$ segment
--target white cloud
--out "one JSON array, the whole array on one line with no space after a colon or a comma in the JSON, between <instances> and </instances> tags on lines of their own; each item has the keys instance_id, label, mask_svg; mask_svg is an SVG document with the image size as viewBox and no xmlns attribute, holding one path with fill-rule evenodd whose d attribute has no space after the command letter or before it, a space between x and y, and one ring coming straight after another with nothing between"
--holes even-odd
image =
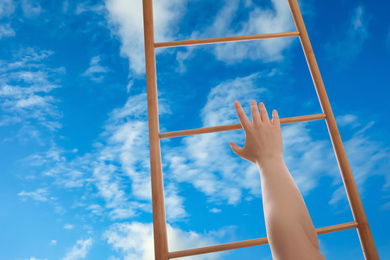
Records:
<instances>
[{"instance_id":1,"label":"white cloud","mask_svg":"<svg viewBox=\"0 0 390 260\"><path fill-rule=\"evenodd\" d=\"M107 67L104 67L99 64L99 63L101 60L102 59L98 56L94 56L96 57L92 57L90 62L90 66L82 75L89 78L91 80L97 82L101 82L104 78L104 74L107 73L108 69Z\"/></svg>"},{"instance_id":2,"label":"white cloud","mask_svg":"<svg viewBox=\"0 0 390 260\"><path fill-rule=\"evenodd\" d=\"M71 230L75 228L75 225L70 224L66 224L65 226L64 224L64 229Z\"/></svg>"},{"instance_id":3,"label":"white cloud","mask_svg":"<svg viewBox=\"0 0 390 260\"><path fill-rule=\"evenodd\" d=\"M182 147L175 147L169 150L164 147L163 151L168 150L163 155L163 161L168 163L166 175L172 182L186 182L191 183L194 187L208 196L211 201L218 200L226 201L229 204L236 204L240 202L243 196L260 196L260 177L256 167L240 159L230 151L229 141L243 141L244 136L241 131L228 132L198 135L183 138ZM212 89L208 95L207 102L201 113L203 126L212 126L238 123L238 119L233 105L234 100L243 100L247 101L248 96L258 101L262 95L262 101L267 94L267 89L257 86L256 82L263 76L257 73L249 76L223 82ZM247 112L248 112L248 104L242 102Z\"/></svg>"},{"instance_id":4,"label":"white cloud","mask_svg":"<svg viewBox=\"0 0 390 260\"><path fill-rule=\"evenodd\" d=\"M57 245L57 241L55 240L51 240L49 244L50 245L54 245L52 246Z\"/></svg>"},{"instance_id":5,"label":"white cloud","mask_svg":"<svg viewBox=\"0 0 390 260\"><path fill-rule=\"evenodd\" d=\"M220 213L221 211L221 209L213 208L209 210L210 212L215 213Z\"/></svg>"},{"instance_id":6,"label":"white cloud","mask_svg":"<svg viewBox=\"0 0 390 260\"><path fill-rule=\"evenodd\" d=\"M363 188L363 184L368 177L375 175L381 175L388 179L386 184L385 182L385 186L390 187L390 179L385 169L390 167L390 161L387 159L390 158L390 151L388 148L384 147L382 143L378 141L372 139L367 132L368 129L374 125L374 122L369 122L367 125L355 133L350 139L345 142L345 148L348 155L350 159L351 167L354 172L355 179L360 188L360 192Z\"/></svg>"},{"instance_id":7,"label":"white cloud","mask_svg":"<svg viewBox=\"0 0 390 260\"><path fill-rule=\"evenodd\" d=\"M222 35L234 34L235 35L246 35L272 33L280 32L293 31L294 27L289 8L286 1L276 0L272 0L272 9L255 6L249 13L249 20L243 24L241 29L237 31L225 30L219 31L215 24L211 27L210 36L215 28ZM256 60L261 59L267 62L271 61L275 61L283 59L283 51L285 50L291 45L292 39L270 39L266 40L254 41L243 44L238 43L228 44L218 44L215 50L216 57L220 60L225 61L229 63L246 59ZM226 15L224 13L220 12L222 23L231 17L227 25L231 25L237 7Z\"/></svg>"},{"instance_id":8,"label":"white cloud","mask_svg":"<svg viewBox=\"0 0 390 260\"><path fill-rule=\"evenodd\" d=\"M259 172L254 164L248 164L229 151L228 142L232 141L243 143L244 134L241 130L221 133L199 135L182 138L182 145L171 149L164 147L163 161L167 164L164 174L172 182L185 182L190 183L198 190L202 192L212 201L224 201L229 204L237 204L244 198L252 196L260 196L260 189ZM342 184L338 167L330 140L313 139L310 128L310 122L290 124L282 126L284 149L284 159L302 194L305 195L311 192L317 185L321 177L326 176L333 177L336 187ZM203 126L212 126L238 123L238 121L233 105L234 100L246 100L250 99L267 101L267 89L257 86L256 79L266 77L267 73L263 75L254 74L244 78L223 82L211 90L201 114ZM383 146L364 135L362 129L351 138L344 141L348 156L360 191L367 177L374 174L387 176L383 173L384 166L379 169L374 165L388 165L384 159L390 157L389 152ZM360 121L356 115L349 114L338 119L344 126L351 125L356 128L355 124ZM342 189L337 189L330 203L334 205L346 196ZM244 108L249 116L248 106L244 102ZM387 178L387 183L384 187L390 186L390 178Z\"/></svg>"},{"instance_id":9,"label":"white cloud","mask_svg":"<svg viewBox=\"0 0 390 260\"><path fill-rule=\"evenodd\" d=\"M226 2L222 8L215 16L212 23L201 30L193 32L188 38L194 39L240 35L246 35L288 31L295 30L287 2L280 0L272 0L272 7L258 6L254 4L247 5L246 14L249 19L238 24L235 22L238 15L238 8L241 3L237 0ZM121 0L106 0L105 5L108 12L107 17L112 33L118 36L122 44L121 49L121 55L129 59L131 72L138 76L145 72L144 55L144 40L142 9L142 2L134 0L129 1ZM212 51L218 59L230 63L247 59L256 60L261 59L266 62L283 60L283 52L291 46L293 39L269 39L242 43L231 43L214 45ZM154 21L155 41L160 42L177 40L180 23L179 22L187 11L186 7L187 1L171 0L154 1ZM190 47L185 51L176 52L179 65L178 71L185 72L184 60L193 57L194 48ZM158 49L157 53L163 52L167 49Z\"/></svg>"},{"instance_id":10,"label":"white cloud","mask_svg":"<svg viewBox=\"0 0 390 260\"><path fill-rule=\"evenodd\" d=\"M0 24L0 40L3 37L11 37L15 36L15 32L11 26L10 27L10 23L6 24Z\"/></svg>"},{"instance_id":11,"label":"white cloud","mask_svg":"<svg viewBox=\"0 0 390 260\"><path fill-rule=\"evenodd\" d=\"M13 13L15 9L15 5L13 0L4 0L0 1L0 19L4 17L8 17L9 16Z\"/></svg>"},{"instance_id":12,"label":"white cloud","mask_svg":"<svg viewBox=\"0 0 390 260\"><path fill-rule=\"evenodd\" d=\"M337 36L337 38L342 40L336 40L328 42L325 46L329 56L338 62L339 66L340 67L354 60L360 53L363 47L364 42L368 39L369 35L367 30L368 24L368 16L365 12L365 9L363 5L360 5L355 8L347 29L340 32L340 36Z\"/></svg>"},{"instance_id":13,"label":"white cloud","mask_svg":"<svg viewBox=\"0 0 390 260\"><path fill-rule=\"evenodd\" d=\"M125 260L137 259L142 260L147 260L154 259L153 227L151 223L145 223L134 222L130 223L117 223L112 225L103 235L107 242L112 245L114 249L122 253ZM188 232L171 226L168 223L167 227L169 251L173 251L191 248L201 247L216 244L215 239L225 234L226 230L221 231L211 232L208 234L200 234L193 231ZM208 254L191 257L192 258L186 257L181 259L192 259L203 260L220 259L221 253L218 254Z\"/></svg>"},{"instance_id":14,"label":"white cloud","mask_svg":"<svg viewBox=\"0 0 390 260\"><path fill-rule=\"evenodd\" d=\"M390 210L390 201L388 202L387 202L381 206L381 210L384 210L382 211L386 210Z\"/></svg>"},{"instance_id":15,"label":"white cloud","mask_svg":"<svg viewBox=\"0 0 390 260\"><path fill-rule=\"evenodd\" d=\"M130 97L124 106L116 109L109 114L109 118L103 127L104 130L92 145L95 147L93 151L82 156L76 156L69 160L67 154L74 151L67 151L53 147L45 153L32 155L25 159L31 166L44 167L43 176L53 178L55 184L67 189L81 188L85 194L81 201L74 204L80 206L98 216L106 216L112 220L127 219L135 216L141 212L151 213L151 198L148 143L148 131L146 115L147 111L147 105L146 94L142 93ZM180 196L178 187L172 184L166 186L166 194L167 208L169 209L168 220L172 221L184 218L187 214L183 204L184 199ZM161 111L167 111L162 104ZM97 198L104 198L103 203ZM92 191L96 186L97 190Z\"/></svg>"},{"instance_id":16,"label":"white cloud","mask_svg":"<svg viewBox=\"0 0 390 260\"><path fill-rule=\"evenodd\" d=\"M76 260L80 259L85 258L89 250L93 243L91 236L90 238L89 238L85 240L78 240L74 246L69 250L63 260Z\"/></svg>"},{"instance_id":17,"label":"white cloud","mask_svg":"<svg viewBox=\"0 0 390 260\"><path fill-rule=\"evenodd\" d=\"M336 117L337 124L340 126L345 126L350 125L348 126L356 127L360 125L360 124L356 115L351 114L347 114L345 115Z\"/></svg>"},{"instance_id":18,"label":"white cloud","mask_svg":"<svg viewBox=\"0 0 390 260\"><path fill-rule=\"evenodd\" d=\"M165 205L167 217L167 221L170 222L174 222L175 220L179 220L187 216L188 215L184 208L183 201L184 203L184 198L178 195L178 188L173 183L169 183L171 184L165 185L166 186L164 190L165 194Z\"/></svg>"},{"instance_id":19,"label":"white cloud","mask_svg":"<svg viewBox=\"0 0 390 260\"><path fill-rule=\"evenodd\" d=\"M280 0L272 0L272 7L257 6L254 2L247 6L246 13L248 20L237 23L236 20L239 15L238 11L241 2L237 0L232 1L226 1L224 5L215 17L212 24L202 30L193 32L189 39L198 39L231 36L287 32L296 30L294 25L287 2ZM283 39L270 39L235 43L215 44L211 49L217 59L225 62L228 64L245 60L261 60L265 62L279 61L284 58L283 52L291 46L293 38L287 38ZM180 65L179 72L185 71L183 60L193 57L191 54L196 48L187 48L187 52L178 52L176 57Z\"/></svg>"},{"instance_id":20,"label":"white cloud","mask_svg":"<svg viewBox=\"0 0 390 260\"><path fill-rule=\"evenodd\" d=\"M89 210L93 213L99 216L103 215L103 213L104 209L98 204L94 204L90 205L86 208Z\"/></svg>"},{"instance_id":21,"label":"white cloud","mask_svg":"<svg viewBox=\"0 0 390 260\"><path fill-rule=\"evenodd\" d=\"M312 189L316 187L320 178L327 175L338 179L338 169L333 150L329 140L315 140L311 137L309 125L311 123L296 123L290 125L282 126L282 130L284 150L284 160L290 171L298 187L303 195L308 194Z\"/></svg>"},{"instance_id":22,"label":"white cloud","mask_svg":"<svg viewBox=\"0 0 390 260\"><path fill-rule=\"evenodd\" d=\"M88 11L94 12L99 14L103 14L102 13L104 9L104 7L102 4L90 5L90 2L86 1L88 2L79 3L76 8L75 13L76 14L78 15L85 12L90 12Z\"/></svg>"},{"instance_id":23,"label":"white cloud","mask_svg":"<svg viewBox=\"0 0 390 260\"><path fill-rule=\"evenodd\" d=\"M369 177L376 176L383 176L385 182L382 187L384 191L390 187L390 178L386 169L390 168L390 163L388 159L390 156L390 151L388 148L384 147L382 143L372 139L367 132L375 123L371 121L354 133L352 137L344 142L344 145L359 192L362 198L364 195L364 184ZM346 201L347 197L343 185L340 184L340 186L334 193L330 202L330 204L336 204L342 201Z\"/></svg>"},{"instance_id":24,"label":"white cloud","mask_svg":"<svg viewBox=\"0 0 390 260\"><path fill-rule=\"evenodd\" d=\"M48 201L48 196L49 192L44 188L40 188L35 191L28 192L24 191L23 191L19 193L18 192L18 196L22 197L23 202L28 197L34 200L45 202Z\"/></svg>"},{"instance_id":25,"label":"white cloud","mask_svg":"<svg viewBox=\"0 0 390 260\"><path fill-rule=\"evenodd\" d=\"M0 92L1 108L3 112L3 116L0 120L0 126L5 125L17 124L23 122L25 127L37 127L41 126L50 131L54 131L62 127L58 121L61 116L55 104L59 101L50 93L54 90L60 87L57 83L57 77L65 72L63 68L54 69L48 68L41 62L54 52L46 51L42 51L38 52L31 48L27 48L13 54L13 61L7 62L0 60ZM37 130L35 128L30 131Z\"/></svg>"},{"instance_id":26,"label":"white cloud","mask_svg":"<svg viewBox=\"0 0 390 260\"><path fill-rule=\"evenodd\" d=\"M42 11L43 11L39 3L35 2L37 1L33 2L32 0L22 0L21 5L22 3L22 7L23 13L24 15L29 18L33 18L39 16Z\"/></svg>"},{"instance_id":27,"label":"white cloud","mask_svg":"<svg viewBox=\"0 0 390 260\"><path fill-rule=\"evenodd\" d=\"M25 260L49 260L47 258L43 259L39 259L35 257L31 257Z\"/></svg>"},{"instance_id":28,"label":"white cloud","mask_svg":"<svg viewBox=\"0 0 390 260\"><path fill-rule=\"evenodd\" d=\"M143 19L142 1L134 0L106 0L105 5L108 12L107 17L112 33L118 36L121 42L121 55L128 58L130 62L130 70L136 75L140 75L145 72L144 55L144 42ZM159 0L154 2L154 20L155 42L173 40L180 19L185 13L186 0Z\"/></svg>"}]
</instances>

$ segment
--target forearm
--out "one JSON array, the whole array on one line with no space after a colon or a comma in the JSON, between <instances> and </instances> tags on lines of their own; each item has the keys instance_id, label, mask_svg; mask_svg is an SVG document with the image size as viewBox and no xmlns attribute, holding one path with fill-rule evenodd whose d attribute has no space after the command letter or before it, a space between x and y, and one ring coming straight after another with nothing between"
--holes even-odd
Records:
<instances>
[{"instance_id":1,"label":"forearm","mask_svg":"<svg viewBox=\"0 0 390 260\"><path fill-rule=\"evenodd\" d=\"M307 250L319 250L317 235L306 206L301 194L285 164L282 157L274 156L257 164L261 175L262 191L263 203L267 234L273 252L280 252L290 247L295 247L295 240L298 241L304 240L308 241L307 245L313 246Z\"/></svg>"},{"instance_id":2,"label":"forearm","mask_svg":"<svg viewBox=\"0 0 390 260\"><path fill-rule=\"evenodd\" d=\"M283 160L283 147L282 136L279 117L277 111L273 109L272 120L270 120L266 109L263 103L259 103L259 110L255 101L251 102L252 123L251 123L237 100L234 104L239 118L246 135L245 140L245 144L243 148L232 142L229 143L236 154L245 159L257 164L260 171L262 187L262 192L264 212L268 239L274 259L303 260L325 259L320 252L318 242L317 235L304 201L301 194Z\"/></svg>"}]
</instances>

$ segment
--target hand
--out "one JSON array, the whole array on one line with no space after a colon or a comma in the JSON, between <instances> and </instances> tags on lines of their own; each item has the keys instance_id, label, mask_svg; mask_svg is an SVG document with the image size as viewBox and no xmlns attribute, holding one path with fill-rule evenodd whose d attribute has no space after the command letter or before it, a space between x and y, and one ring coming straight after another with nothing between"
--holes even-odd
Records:
<instances>
[{"instance_id":1,"label":"hand","mask_svg":"<svg viewBox=\"0 0 390 260\"><path fill-rule=\"evenodd\" d=\"M232 148L233 152L242 158L257 164L261 164L266 160L273 158L283 159L283 145L280 124L280 120L277 111L273 110L272 116L273 116L272 120L269 119L267 111L263 103L259 103L260 113L255 101L251 101L251 106L252 122L250 122L238 101L234 101L234 105L241 124L245 132L245 144L243 148L232 142L228 143Z\"/></svg>"}]
</instances>

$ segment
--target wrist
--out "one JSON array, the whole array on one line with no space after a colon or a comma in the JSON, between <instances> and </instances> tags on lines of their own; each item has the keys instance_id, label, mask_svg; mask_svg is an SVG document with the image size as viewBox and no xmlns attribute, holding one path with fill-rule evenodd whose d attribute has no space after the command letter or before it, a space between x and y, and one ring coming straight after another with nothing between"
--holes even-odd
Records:
<instances>
[{"instance_id":1,"label":"wrist","mask_svg":"<svg viewBox=\"0 0 390 260\"><path fill-rule=\"evenodd\" d=\"M256 160L256 165L259 167L263 167L267 165L273 165L277 164L284 163L283 156L282 154L271 154L273 155L269 155L263 156L261 157Z\"/></svg>"}]
</instances>

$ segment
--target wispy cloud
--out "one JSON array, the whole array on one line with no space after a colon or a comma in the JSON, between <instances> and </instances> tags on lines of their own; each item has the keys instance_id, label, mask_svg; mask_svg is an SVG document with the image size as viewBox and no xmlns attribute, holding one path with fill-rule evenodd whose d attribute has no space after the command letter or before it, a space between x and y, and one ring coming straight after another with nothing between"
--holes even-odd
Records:
<instances>
[{"instance_id":1,"label":"wispy cloud","mask_svg":"<svg viewBox=\"0 0 390 260\"><path fill-rule=\"evenodd\" d=\"M140 75L145 72L144 55L144 43L143 20L142 2L135 0L106 0L105 5L107 9L107 19L110 25L110 29L114 35L118 36L121 42L121 47L120 51L122 56L128 58L130 63L130 69L134 76ZM186 2L188 1L178 0L162 0L154 2L154 21L155 41L166 41L174 39L174 36L177 29L178 20L185 14Z\"/></svg>"},{"instance_id":2,"label":"wispy cloud","mask_svg":"<svg viewBox=\"0 0 390 260\"><path fill-rule=\"evenodd\" d=\"M90 62L90 66L82 75L89 78L91 80L97 82L101 82L104 78L104 74L106 74L108 70L108 68L100 65L101 58L98 56L94 56L96 57L92 57Z\"/></svg>"},{"instance_id":3,"label":"wispy cloud","mask_svg":"<svg viewBox=\"0 0 390 260\"><path fill-rule=\"evenodd\" d=\"M18 196L22 197L22 200L26 200L26 198L30 198L34 200L39 201L45 202L49 200L48 195L49 197L49 193L47 189L43 188L39 188L39 189L29 192L23 191L19 193L18 192Z\"/></svg>"},{"instance_id":4,"label":"wispy cloud","mask_svg":"<svg viewBox=\"0 0 390 260\"><path fill-rule=\"evenodd\" d=\"M221 211L221 209L213 208L212 207L209 211L213 213L220 213Z\"/></svg>"},{"instance_id":5,"label":"wispy cloud","mask_svg":"<svg viewBox=\"0 0 390 260\"><path fill-rule=\"evenodd\" d=\"M29 199L34 200L40 202L49 203L54 208L54 212L58 214L62 214L66 212L66 210L62 207L58 201L58 197L52 196L50 196L50 192L49 192L48 188L39 188L34 191L27 191L23 190L17 194L21 199L24 202L28 200Z\"/></svg>"},{"instance_id":6,"label":"wispy cloud","mask_svg":"<svg viewBox=\"0 0 390 260\"><path fill-rule=\"evenodd\" d=\"M180 220L186 217L189 214L185 211L184 207L183 202L184 204L184 198L178 195L179 191L177 185L171 183L167 185L164 186L166 186L164 190L165 194L165 205L167 217L168 222L173 222L176 220Z\"/></svg>"},{"instance_id":7,"label":"wispy cloud","mask_svg":"<svg viewBox=\"0 0 390 260\"><path fill-rule=\"evenodd\" d=\"M259 6L252 2L245 9L248 20L237 23L236 21L239 15L241 15L238 11L242 2L236 0L232 1L227 1L214 18L213 23L200 31L195 31L190 35L189 39L196 39L243 35L247 35L271 33L291 31L295 29L291 16L289 8L286 1L274 0L271 1L272 7ZM216 58L229 64L246 60L260 60L267 62L283 60L284 57L283 52L290 47L293 39L269 39L265 40L236 43L216 44L211 49ZM185 72L184 60L193 57L192 53L196 48L187 48L186 52L178 51L177 56L180 72Z\"/></svg>"},{"instance_id":8,"label":"wispy cloud","mask_svg":"<svg viewBox=\"0 0 390 260\"><path fill-rule=\"evenodd\" d=\"M369 35L367 28L369 20L368 16L363 5L360 5L355 8L346 28L342 31L338 32L337 37L337 41L336 39L327 43L325 47L329 57L335 60L339 65L339 69L343 67L347 64L355 60L360 53L363 47L364 42L368 39Z\"/></svg>"},{"instance_id":9,"label":"wispy cloud","mask_svg":"<svg viewBox=\"0 0 390 260\"><path fill-rule=\"evenodd\" d=\"M102 4L98 4L94 5L89 3L91 2L87 1L85 2L84 2L77 4L77 6L75 10L75 14L79 15L85 12L90 12L88 11L94 12L100 14L102 14L104 10L104 6Z\"/></svg>"},{"instance_id":10,"label":"wispy cloud","mask_svg":"<svg viewBox=\"0 0 390 260\"><path fill-rule=\"evenodd\" d=\"M73 246L67 253L63 260L76 260L85 258L93 243L92 238L89 238L85 240L79 239L81 240L77 240L76 245Z\"/></svg>"},{"instance_id":11,"label":"wispy cloud","mask_svg":"<svg viewBox=\"0 0 390 260\"><path fill-rule=\"evenodd\" d=\"M342 126L347 126L356 127L360 125L359 121L357 116L352 114L347 114L345 115L344 115L336 117L336 120L338 125L344 127Z\"/></svg>"},{"instance_id":12,"label":"wispy cloud","mask_svg":"<svg viewBox=\"0 0 390 260\"><path fill-rule=\"evenodd\" d=\"M390 210L390 201L388 202L387 202L381 206L381 210L384 210L382 211L386 210Z\"/></svg>"},{"instance_id":13,"label":"wispy cloud","mask_svg":"<svg viewBox=\"0 0 390 260\"><path fill-rule=\"evenodd\" d=\"M354 172L355 179L360 188L361 193L362 192L364 182L371 176L376 175L381 175L386 178L385 188L390 188L390 177L385 169L389 169L390 165L390 149L385 147L382 143L371 138L368 131L375 123L374 121L369 122L352 136L350 139L345 142L346 151L350 158L351 167Z\"/></svg>"},{"instance_id":14,"label":"wispy cloud","mask_svg":"<svg viewBox=\"0 0 390 260\"><path fill-rule=\"evenodd\" d=\"M202 192L212 201L223 201L229 204L238 204L244 198L252 196L260 196L260 185L258 169L253 165L248 164L229 151L228 141L236 141L242 144L244 135L241 131L232 131L223 133L199 135L183 138L180 146L170 149L164 148L163 161L167 162L164 176L173 181L190 183L198 190ZM300 190L305 196L318 186L321 176L329 176L334 179L336 190L330 204L335 205L345 197L345 191L336 187L342 184L333 149L329 140L317 139L312 137L310 123L297 123L282 126L284 149L284 159ZM258 78L263 79L269 75L265 74L255 74L245 77L223 82L211 90L201 114L203 126L212 126L238 123L235 111L232 105L235 100L247 100L247 98L266 101L268 92L266 88L259 88L256 83ZM356 115L349 114L337 117L341 127L349 127L357 132L350 138L343 141L353 169L358 186L361 191L365 180L374 174L385 176L382 166L379 170L375 165L387 165L385 159L390 157L388 149L384 148L381 144L371 139L364 133L370 124L358 130L360 120ZM390 182L387 177L387 183L383 187L388 187ZM244 106L248 115L250 115L248 107Z\"/></svg>"},{"instance_id":15,"label":"wispy cloud","mask_svg":"<svg viewBox=\"0 0 390 260\"><path fill-rule=\"evenodd\" d=\"M174 181L191 183L194 187L208 196L211 201L217 200L227 201L228 204L236 204L240 202L243 196L249 196L242 193L245 191L252 195L259 196L260 186L260 179L256 167L241 160L231 152L228 145L229 141L236 140L243 141L244 135L238 131L233 131L224 133L199 135L187 137L183 139L181 147L176 147L163 154L164 161L168 161L168 177ZM248 96L259 101L261 95L266 95L267 89L256 87L256 82L262 76L256 73L249 76L223 82L211 90L208 96L206 105L202 110L201 115L203 126L211 126L238 123L238 120L234 108L232 105L235 100L246 100ZM248 105L244 103L244 106L248 113Z\"/></svg>"},{"instance_id":16,"label":"wispy cloud","mask_svg":"<svg viewBox=\"0 0 390 260\"><path fill-rule=\"evenodd\" d=\"M212 201L222 201L228 204L238 204L243 199L261 195L260 186L260 177L257 167L239 158L231 152L228 142L232 141L243 143L244 134L241 130L228 132L199 135L183 138L182 145L166 152L163 158L167 165L166 176L173 181L190 183L198 190L202 192ZM330 143L322 140L314 140L311 136L307 123L282 126L285 151L284 158L302 193L306 194L316 187L321 175L337 176L337 166ZM247 99L267 101L268 88L259 87L257 82L273 75L268 73L260 74L256 73L249 76L226 81L213 88L208 95L207 102L202 110L201 115L203 126L213 126L238 123L238 119L233 106L234 100L241 100L248 115L250 115Z\"/></svg>"},{"instance_id":17,"label":"wispy cloud","mask_svg":"<svg viewBox=\"0 0 390 260\"><path fill-rule=\"evenodd\" d=\"M15 32L11 26L10 23L6 23L8 24L0 24L0 40L3 37L10 37L15 36Z\"/></svg>"},{"instance_id":18,"label":"wispy cloud","mask_svg":"<svg viewBox=\"0 0 390 260\"><path fill-rule=\"evenodd\" d=\"M49 245L53 246L57 245L57 241L55 240L51 240L49 243Z\"/></svg>"},{"instance_id":19,"label":"wispy cloud","mask_svg":"<svg viewBox=\"0 0 390 260\"><path fill-rule=\"evenodd\" d=\"M14 11L15 9L15 5L13 0L2 0L0 3L0 18L7 17L11 15Z\"/></svg>"},{"instance_id":20,"label":"wispy cloud","mask_svg":"<svg viewBox=\"0 0 390 260\"><path fill-rule=\"evenodd\" d=\"M42 8L38 2L30 0L22 0L21 3L23 14L28 18L34 18L40 15L43 10L42 9Z\"/></svg>"},{"instance_id":21,"label":"wispy cloud","mask_svg":"<svg viewBox=\"0 0 390 260\"><path fill-rule=\"evenodd\" d=\"M82 189L84 195L81 201L75 202L75 206L80 206L96 215L108 217L112 220L127 219L137 216L141 212L151 213L150 173L149 167L148 132L146 114L147 107L146 94L142 94L131 96L123 107L118 108L112 111L103 127L103 131L93 144L95 150L80 156L73 156L78 150L66 151L54 146L46 152L29 156L24 161L28 162L31 166L40 167L42 174L41 178L52 178L54 184L66 189ZM178 187L174 183L167 184L166 191L167 208L169 209L168 220L172 221L184 218L187 214L183 204L184 199L179 194ZM104 204L99 198L104 198Z\"/></svg>"},{"instance_id":22,"label":"wispy cloud","mask_svg":"<svg viewBox=\"0 0 390 260\"><path fill-rule=\"evenodd\" d=\"M71 230L75 228L75 225L70 224L66 224L65 226L64 224L64 229Z\"/></svg>"},{"instance_id":23,"label":"wispy cloud","mask_svg":"<svg viewBox=\"0 0 390 260\"><path fill-rule=\"evenodd\" d=\"M282 126L284 153L284 160L300 190L303 195L307 194L318 185L319 179L323 176L329 176L337 178L337 163L334 156L334 153L329 140L317 140L312 137L309 125L311 123L297 123L289 125Z\"/></svg>"},{"instance_id":24,"label":"wispy cloud","mask_svg":"<svg viewBox=\"0 0 390 260\"><path fill-rule=\"evenodd\" d=\"M216 33L221 36L234 35L248 35L292 31L294 27L289 8L286 1L272 0L272 8L266 8L254 5L253 9L249 13L249 19L242 24L240 29L236 30L229 28L234 28L232 25L234 17L238 8L238 4L226 4L228 11L225 13L223 8L217 16L213 25L208 30L207 35L210 36ZM283 59L283 52L291 45L292 39L272 39L270 40L253 41L245 44L236 43L232 44L226 44L216 45L215 54L218 59L229 63L246 59L255 60L274 61Z\"/></svg>"},{"instance_id":25,"label":"wispy cloud","mask_svg":"<svg viewBox=\"0 0 390 260\"><path fill-rule=\"evenodd\" d=\"M132 259L147 260L154 259L153 228L152 223L145 223L134 222L130 223L118 223L111 225L109 229L105 232L103 236L112 247L123 255L124 259L128 260ZM223 235L222 233L226 233L226 230L211 232L208 234L202 234L192 231L187 232L177 228L173 227L168 224L167 226L169 251L171 251L208 246L216 243L216 239ZM217 254L207 255L202 255L195 257L191 257L191 259L205 260L220 259L221 253ZM229 228L230 232L233 228Z\"/></svg>"},{"instance_id":26,"label":"wispy cloud","mask_svg":"<svg viewBox=\"0 0 390 260\"><path fill-rule=\"evenodd\" d=\"M373 139L368 132L370 128L374 125L373 121L367 123L359 128L355 127L355 132L350 139L344 140L344 144L354 177L361 197L364 197L365 192L364 185L367 179L373 176L381 176L386 180L382 187L383 190L388 190L390 186L390 178L386 169L389 169L390 165L388 158L390 158L390 150L384 146L384 144L379 141ZM338 189L334 193L330 202L328 203L335 205L342 201L346 201L347 198L344 187L340 182ZM354 120L349 124L354 126Z\"/></svg>"},{"instance_id":27,"label":"wispy cloud","mask_svg":"<svg viewBox=\"0 0 390 260\"><path fill-rule=\"evenodd\" d=\"M55 104L59 101L50 93L54 90L61 87L58 83L58 76L65 72L64 68L53 69L49 68L42 62L54 53L50 51L42 51L38 52L31 48L27 48L13 54L13 61L7 62L0 60L0 99L2 102L1 108L3 112L3 116L0 120L0 126L19 124L23 123L23 127L30 127L33 132L37 126L41 126L50 131L54 131L60 128L61 124L57 121L61 116Z\"/></svg>"}]
</instances>

